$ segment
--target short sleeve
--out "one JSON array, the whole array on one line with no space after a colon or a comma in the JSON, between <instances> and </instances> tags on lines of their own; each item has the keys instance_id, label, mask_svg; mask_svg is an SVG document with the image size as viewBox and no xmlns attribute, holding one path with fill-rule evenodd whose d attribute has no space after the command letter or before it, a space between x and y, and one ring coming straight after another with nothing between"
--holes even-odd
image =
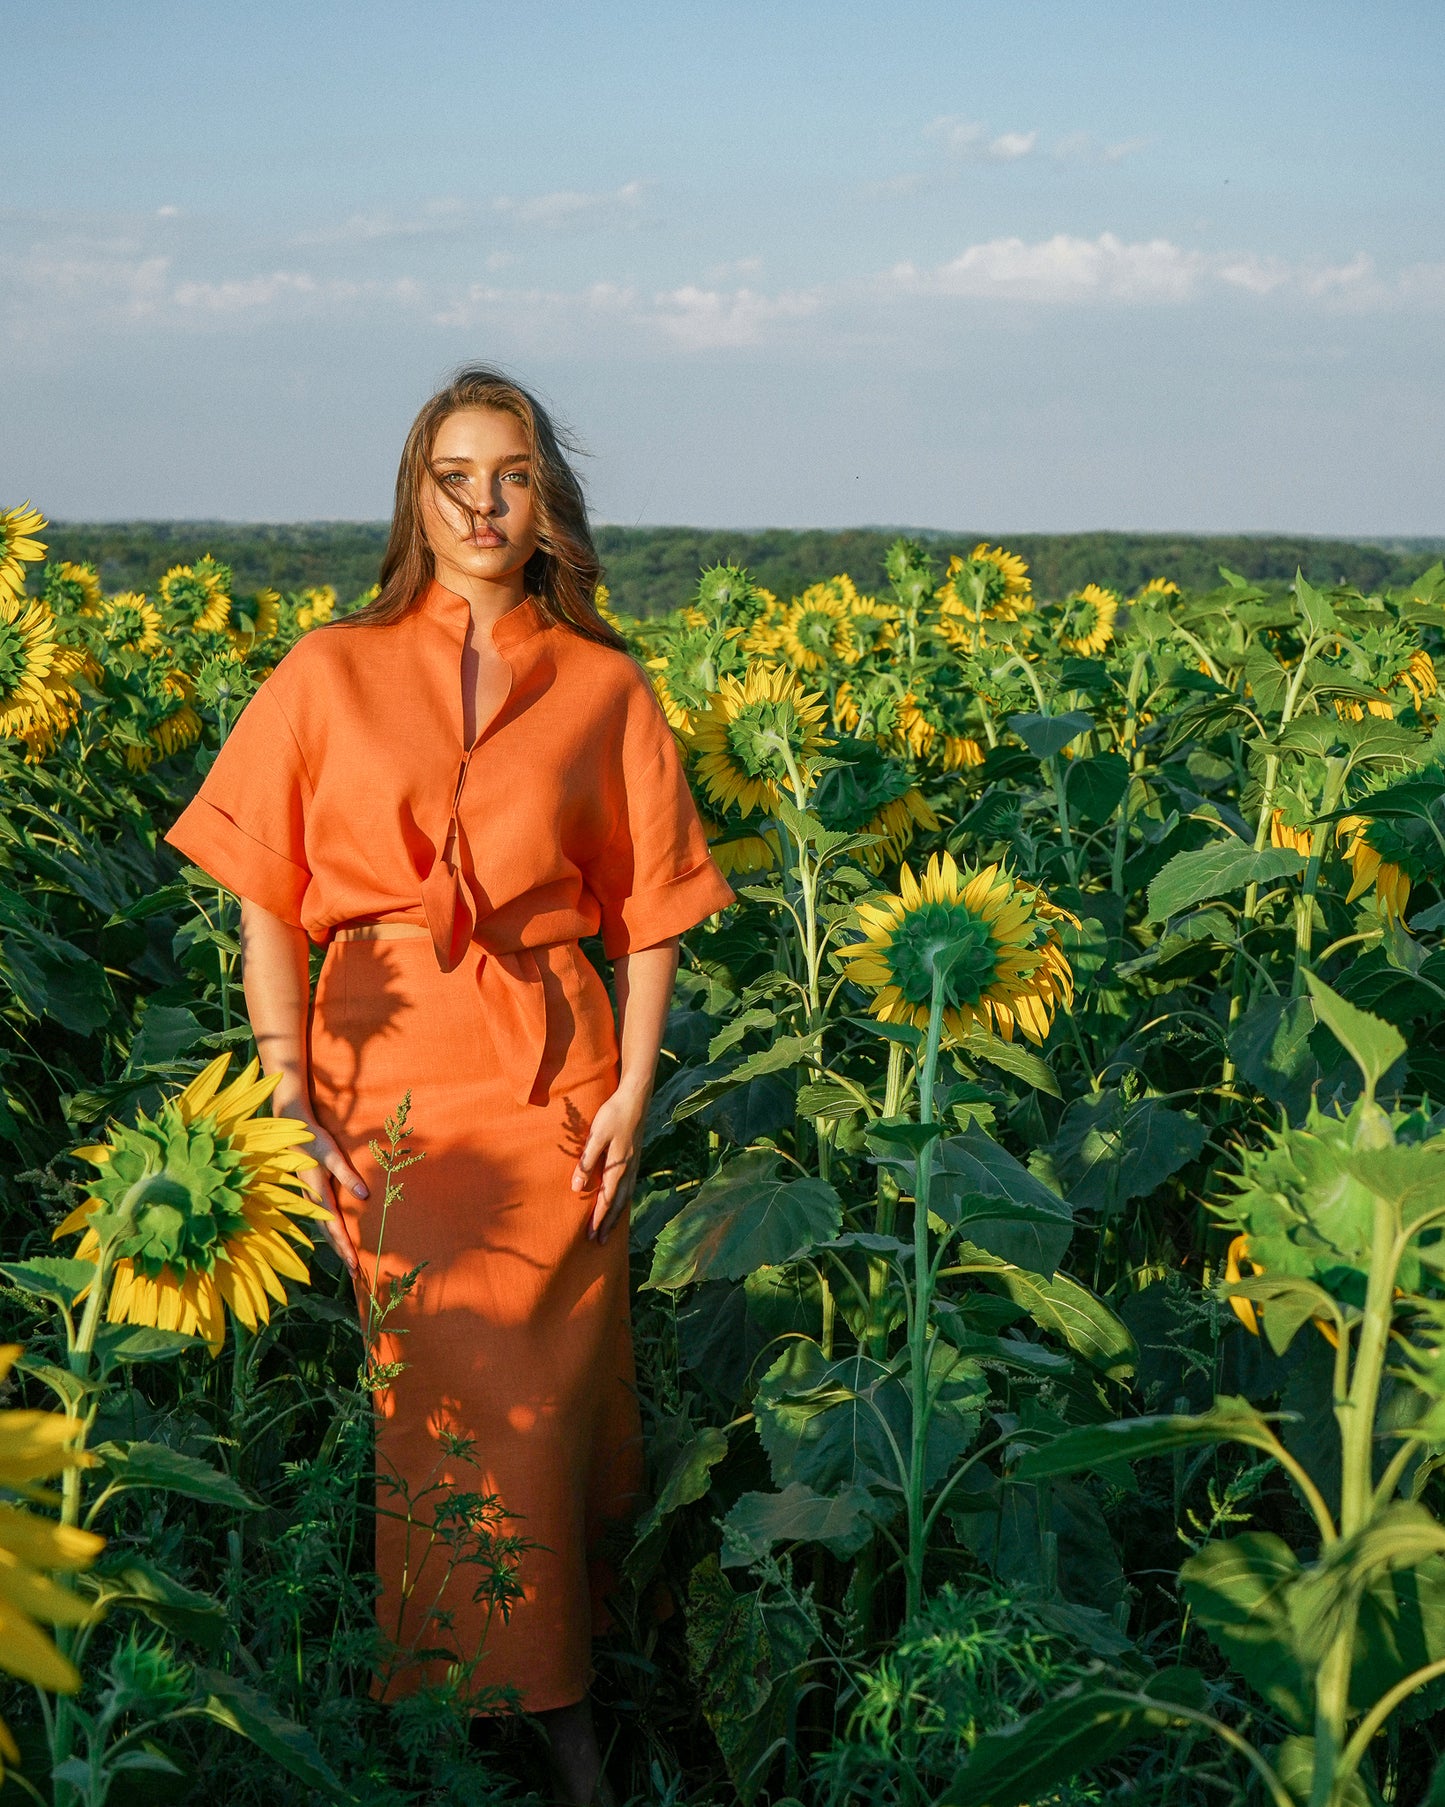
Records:
<instances>
[{"instance_id":1,"label":"short sleeve","mask_svg":"<svg viewBox=\"0 0 1445 1807\"><path fill-rule=\"evenodd\" d=\"M305 852L305 811L312 791L304 759L293 731L268 681L263 683L235 723L193 799L164 838L228 890L296 926L302 926L302 902L312 878Z\"/></svg>"},{"instance_id":2,"label":"short sleeve","mask_svg":"<svg viewBox=\"0 0 1445 1807\"><path fill-rule=\"evenodd\" d=\"M621 808L602 854L587 867L587 883L600 904L603 951L612 959L677 936L737 899L711 854L673 736L649 686L632 699L623 743Z\"/></svg>"}]
</instances>

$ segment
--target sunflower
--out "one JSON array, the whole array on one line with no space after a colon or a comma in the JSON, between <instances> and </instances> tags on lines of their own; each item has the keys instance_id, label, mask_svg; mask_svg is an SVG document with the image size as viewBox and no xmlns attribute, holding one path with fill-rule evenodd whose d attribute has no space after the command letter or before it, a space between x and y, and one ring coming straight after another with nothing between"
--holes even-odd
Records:
<instances>
[{"instance_id":1,"label":"sunflower","mask_svg":"<svg viewBox=\"0 0 1445 1807\"><path fill-rule=\"evenodd\" d=\"M281 596L275 589L263 588L246 599L229 598L222 626L231 642L233 654L242 658L258 645L274 636L279 626Z\"/></svg>"},{"instance_id":2,"label":"sunflower","mask_svg":"<svg viewBox=\"0 0 1445 1807\"><path fill-rule=\"evenodd\" d=\"M1410 896L1411 880L1402 867L1385 858L1366 838L1380 826L1367 816L1351 815L1340 820L1336 829L1337 842L1348 839L1343 856L1352 869L1353 876L1346 902L1351 903L1373 885L1377 908L1386 920L1402 918Z\"/></svg>"},{"instance_id":3,"label":"sunflower","mask_svg":"<svg viewBox=\"0 0 1445 1807\"><path fill-rule=\"evenodd\" d=\"M1148 596L1159 595L1177 595L1181 593L1178 584L1168 579L1156 576L1147 581L1138 593L1136 601Z\"/></svg>"},{"instance_id":4,"label":"sunflower","mask_svg":"<svg viewBox=\"0 0 1445 1807\"><path fill-rule=\"evenodd\" d=\"M850 607L849 622L860 657L886 652L896 641L900 615L896 605L869 597L858 596Z\"/></svg>"},{"instance_id":5,"label":"sunflower","mask_svg":"<svg viewBox=\"0 0 1445 1807\"><path fill-rule=\"evenodd\" d=\"M47 563L44 570L42 592L45 600L60 613L93 617L100 613L103 597L101 582L92 564L62 561Z\"/></svg>"},{"instance_id":6,"label":"sunflower","mask_svg":"<svg viewBox=\"0 0 1445 1807\"><path fill-rule=\"evenodd\" d=\"M744 630L739 641L740 650L749 657L772 657L777 655L781 645L783 606L771 592L759 589L758 596L763 599L757 613Z\"/></svg>"},{"instance_id":7,"label":"sunflower","mask_svg":"<svg viewBox=\"0 0 1445 1807\"><path fill-rule=\"evenodd\" d=\"M139 656L148 656L160 650L163 644L160 612L143 593L125 592L102 601L99 613L101 631L107 642Z\"/></svg>"},{"instance_id":8,"label":"sunflower","mask_svg":"<svg viewBox=\"0 0 1445 1807\"><path fill-rule=\"evenodd\" d=\"M778 632L778 649L795 669L817 674L833 663L854 664L862 654L853 627L850 597L856 599L856 591L848 578L837 578L808 587L784 612Z\"/></svg>"},{"instance_id":9,"label":"sunflower","mask_svg":"<svg viewBox=\"0 0 1445 1807\"><path fill-rule=\"evenodd\" d=\"M93 1618L96 1608L50 1577L54 1572L70 1573L89 1568L106 1542L102 1536L31 1513L19 1500L52 1498L39 1484L68 1469L93 1465L97 1458L79 1446L85 1426L82 1418L39 1410L0 1409L0 1487L20 1498L0 1505L0 1668L43 1689L74 1694L81 1681L74 1664L58 1650L40 1623L78 1625ZM0 1382L7 1379L23 1345L0 1345ZM0 1720L0 1755L15 1764L20 1754L7 1727Z\"/></svg>"},{"instance_id":10,"label":"sunflower","mask_svg":"<svg viewBox=\"0 0 1445 1807\"><path fill-rule=\"evenodd\" d=\"M45 518L27 502L17 507L0 511L0 597L22 594L25 581L24 564L44 558L45 545L32 536L48 524Z\"/></svg>"},{"instance_id":11,"label":"sunflower","mask_svg":"<svg viewBox=\"0 0 1445 1807\"><path fill-rule=\"evenodd\" d=\"M76 1258L99 1261L103 1246L113 1247L115 1262L107 1318L202 1336L215 1356L225 1336L225 1306L250 1330L270 1319L270 1300L285 1301L281 1275L305 1283L309 1272L291 1244L314 1246L294 1218L329 1216L295 1178L315 1161L299 1150L312 1133L300 1120L256 1116L256 1111L275 1089L281 1075L260 1076L256 1059L222 1090L230 1055L221 1054L151 1119L139 1112L134 1127L112 1125L109 1142L74 1151L100 1170L85 1201L58 1226L54 1236L81 1232Z\"/></svg>"},{"instance_id":12,"label":"sunflower","mask_svg":"<svg viewBox=\"0 0 1445 1807\"><path fill-rule=\"evenodd\" d=\"M220 631L227 626L230 609L230 601L225 570L207 555L193 566L179 565L172 567L161 580L159 588L161 597L174 624L199 632Z\"/></svg>"},{"instance_id":13,"label":"sunflower","mask_svg":"<svg viewBox=\"0 0 1445 1807\"><path fill-rule=\"evenodd\" d=\"M1390 687L1402 686L1409 691L1417 711L1422 707L1425 700L1438 692L1439 684L1432 658L1426 650L1416 647L1406 662L1394 675L1390 681Z\"/></svg>"},{"instance_id":14,"label":"sunflower","mask_svg":"<svg viewBox=\"0 0 1445 1807\"><path fill-rule=\"evenodd\" d=\"M1025 561L1001 547L991 548L981 541L966 560L954 554L937 595L940 630L948 641L966 652L982 639L983 622L1012 622L1033 609L1032 587Z\"/></svg>"},{"instance_id":15,"label":"sunflower","mask_svg":"<svg viewBox=\"0 0 1445 1807\"><path fill-rule=\"evenodd\" d=\"M977 739L969 736L945 735L943 740L939 763L944 771L952 771L982 765L986 756L985 748Z\"/></svg>"},{"instance_id":16,"label":"sunflower","mask_svg":"<svg viewBox=\"0 0 1445 1807\"><path fill-rule=\"evenodd\" d=\"M856 906L864 941L839 956L850 979L876 994L869 1009L882 1021L928 1027L935 956L964 944L966 951L955 959L944 982L943 1030L959 1040L974 1023L1011 1041L1016 1025L1029 1040L1041 1044L1049 1032L1055 1008L1072 1004L1073 976L1059 937L1058 922L1078 923L1076 917L1047 901L1037 888L1019 882L1000 864L960 870L949 853L932 855L920 884L906 864L900 870L900 895L884 895Z\"/></svg>"},{"instance_id":17,"label":"sunflower","mask_svg":"<svg viewBox=\"0 0 1445 1807\"><path fill-rule=\"evenodd\" d=\"M821 724L827 711L820 695L805 691L797 675L783 668L754 663L742 677L726 675L704 711L698 715L689 736L699 780L709 800L721 808L734 807L741 816L776 807L782 788L790 782L789 760L806 783L811 759L824 742Z\"/></svg>"},{"instance_id":18,"label":"sunflower","mask_svg":"<svg viewBox=\"0 0 1445 1807\"><path fill-rule=\"evenodd\" d=\"M200 737L203 724L193 705L194 685L185 672L173 671L163 676L153 694L147 729L148 739L164 758L194 744Z\"/></svg>"},{"instance_id":19,"label":"sunflower","mask_svg":"<svg viewBox=\"0 0 1445 1807\"><path fill-rule=\"evenodd\" d=\"M1297 825L1287 822L1283 808L1275 808L1272 812L1270 830L1271 845L1281 849L1292 849L1308 859L1312 851L1313 833L1310 827Z\"/></svg>"},{"instance_id":20,"label":"sunflower","mask_svg":"<svg viewBox=\"0 0 1445 1807\"><path fill-rule=\"evenodd\" d=\"M919 827L936 833L941 824L906 766L873 741L855 740L838 743L831 753L835 762L819 786L813 804L825 827L834 832L882 837L858 851L858 860L876 874L891 860L898 860L912 843Z\"/></svg>"},{"instance_id":21,"label":"sunflower","mask_svg":"<svg viewBox=\"0 0 1445 1807\"><path fill-rule=\"evenodd\" d=\"M20 736L50 742L71 724L79 710L80 698L69 678L86 663L83 651L60 643L55 615L47 603L18 595L0 596L0 736Z\"/></svg>"},{"instance_id":22,"label":"sunflower","mask_svg":"<svg viewBox=\"0 0 1445 1807\"><path fill-rule=\"evenodd\" d=\"M703 823L708 839L710 852L725 878L746 877L774 869L779 864L780 852L776 830L769 828L760 832L743 829L731 829L704 818Z\"/></svg>"},{"instance_id":23,"label":"sunflower","mask_svg":"<svg viewBox=\"0 0 1445 1807\"><path fill-rule=\"evenodd\" d=\"M1113 637L1119 599L1115 593L1091 583L1067 599L1061 609L1059 628L1059 644L1066 651L1084 657L1096 656L1104 651Z\"/></svg>"},{"instance_id":24,"label":"sunflower","mask_svg":"<svg viewBox=\"0 0 1445 1807\"><path fill-rule=\"evenodd\" d=\"M329 585L313 586L302 590L296 613L296 626L302 633L332 620L337 602L337 593L334 587ZM596 594L597 605L600 612L615 625L615 620L606 609L607 592L605 586L599 585Z\"/></svg>"}]
</instances>

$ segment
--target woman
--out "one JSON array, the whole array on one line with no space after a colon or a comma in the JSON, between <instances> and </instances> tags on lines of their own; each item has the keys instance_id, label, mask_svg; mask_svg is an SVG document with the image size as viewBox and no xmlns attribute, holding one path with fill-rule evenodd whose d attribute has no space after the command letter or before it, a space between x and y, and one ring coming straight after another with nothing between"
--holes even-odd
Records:
<instances>
[{"instance_id":1,"label":"woman","mask_svg":"<svg viewBox=\"0 0 1445 1807\"><path fill-rule=\"evenodd\" d=\"M379 1622L403 1650L481 1657L468 1691L514 1685L524 1708L542 1717L567 1798L591 1800L600 1769L587 1698L590 1635L606 1626L598 1537L635 1508L643 1475L628 1312L626 1214L682 933L735 898L710 856L669 729L645 676L594 606L599 569L579 485L541 405L497 372L468 367L420 410L403 450L379 596L345 621L311 632L283 658L243 713L168 840L241 899L245 997L264 1069L283 1074L272 1109L310 1122L332 1214L325 1231L352 1275L364 1324L369 1292L385 1302L391 1278L421 1272L389 1319L379 1355L403 1364L380 1400L376 1555ZM468 1496L495 1495L510 1516L500 1528L527 1541L508 1618L488 1609L484 1568L450 1564L446 1537L423 1534L451 1495L454 1526ZM415 1164L381 1234L382 1179L368 1145L410 1091ZM444 1657L412 1660L373 1687L388 1699L445 1675ZM615 972L617 1017L577 938L599 932ZM313 1004L309 997L308 939L327 946Z\"/></svg>"}]
</instances>

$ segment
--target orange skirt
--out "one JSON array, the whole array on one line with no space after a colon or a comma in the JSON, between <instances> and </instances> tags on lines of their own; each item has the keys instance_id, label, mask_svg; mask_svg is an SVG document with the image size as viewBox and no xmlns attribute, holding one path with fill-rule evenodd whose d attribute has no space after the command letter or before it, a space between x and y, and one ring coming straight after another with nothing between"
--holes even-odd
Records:
<instances>
[{"instance_id":1,"label":"orange skirt","mask_svg":"<svg viewBox=\"0 0 1445 1807\"><path fill-rule=\"evenodd\" d=\"M390 1280L422 1266L415 1285L388 1319L376 1357L405 1364L378 1401L376 1536L377 1622L401 1654L372 1685L378 1698L396 1699L478 1657L466 1694L511 1685L531 1712L580 1701L591 1679L590 1639L608 1625L603 1598L610 1577L597 1549L606 1527L634 1513L642 1484L641 1432L632 1361L625 1212L601 1247L585 1235L595 1193L573 1194L569 1181L595 1111L616 1087L618 1055L611 1003L601 979L574 941L536 950L547 995L548 1041L531 1103L515 1102L504 1047L493 1046L477 990L478 944L449 975L441 973L429 938L333 941L317 984L309 1038L316 1114L370 1187L368 1200L342 1197L342 1215L361 1262L357 1304L365 1327L369 1286L384 1301ZM513 1576L521 1591L505 1616L496 1602L484 1541L466 1530L487 1495L510 1515L490 1528L528 1541ZM368 1145L410 1092L410 1149L424 1158L406 1170L382 1232L383 1175Z\"/></svg>"}]
</instances>

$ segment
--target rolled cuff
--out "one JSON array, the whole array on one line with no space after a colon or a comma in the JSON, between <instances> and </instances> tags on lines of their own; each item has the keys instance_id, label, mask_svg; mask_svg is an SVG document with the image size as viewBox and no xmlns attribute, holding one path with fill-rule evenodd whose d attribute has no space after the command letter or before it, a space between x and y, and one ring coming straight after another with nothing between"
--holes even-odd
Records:
<instances>
[{"instance_id":1,"label":"rolled cuff","mask_svg":"<svg viewBox=\"0 0 1445 1807\"><path fill-rule=\"evenodd\" d=\"M208 800L196 796L163 838L229 891L297 927L303 927L302 902L312 879L309 871L254 838Z\"/></svg>"},{"instance_id":2,"label":"rolled cuff","mask_svg":"<svg viewBox=\"0 0 1445 1807\"><path fill-rule=\"evenodd\" d=\"M711 857L663 885L623 898L615 909L605 912L602 928L604 950L609 960L669 940L736 901L736 894Z\"/></svg>"}]
</instances>

